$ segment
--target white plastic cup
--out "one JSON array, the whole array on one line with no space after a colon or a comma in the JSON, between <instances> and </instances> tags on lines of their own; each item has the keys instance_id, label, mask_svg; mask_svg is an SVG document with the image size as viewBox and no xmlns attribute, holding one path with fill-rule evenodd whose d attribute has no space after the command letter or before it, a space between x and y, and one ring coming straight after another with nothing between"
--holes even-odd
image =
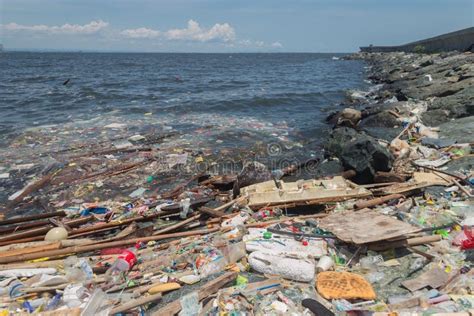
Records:
<instances>
[{"instance_id":1,"label":"white plastic cup","mask_svg":"<svg viewBox=\"0 0 474 316\"><path fill-rule=\"evenodd\" d=\"M331 256L322 256L319 260L316 266L316 269L318 273L321 272L326 271L330 269L334 266L334 262Z\"/></svg>"}]
</instances>

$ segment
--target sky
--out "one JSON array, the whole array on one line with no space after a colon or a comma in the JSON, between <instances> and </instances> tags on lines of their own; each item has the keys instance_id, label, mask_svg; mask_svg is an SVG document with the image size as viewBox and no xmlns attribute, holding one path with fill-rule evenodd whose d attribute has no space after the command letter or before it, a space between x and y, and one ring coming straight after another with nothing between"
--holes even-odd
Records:
<instances>
[{"instance_id":1,"label":"sky","mask_svg":"<svg viewBox=\"0 0 474 316\"><path fill-rule=\"evenodd\" d=\"M44 0L0 0L0 42L5 49L30 50L130 51L137 52L352 52L365 45L397 45L468 27L474 26L474 0L247 0Z\"/></svg>"}]
</instances>

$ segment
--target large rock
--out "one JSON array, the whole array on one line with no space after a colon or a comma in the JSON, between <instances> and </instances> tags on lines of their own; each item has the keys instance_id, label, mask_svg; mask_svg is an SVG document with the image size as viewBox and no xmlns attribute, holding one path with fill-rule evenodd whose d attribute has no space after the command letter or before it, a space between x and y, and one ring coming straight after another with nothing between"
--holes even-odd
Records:
<instances>
[{"instance_id":1,"label":"large rock","mask_svg":"<svg viewBox=\"0 0 474 316\"><path fill-rule=\"evenodd\" d=\"M333 130L325 145L325 149L330 153L340 159L346 169L355 170L357 173L355 180L360 183L367 183L372 181L374 176L377 171L390 171L392 167L393 157L388 150L379 144L376 139L363 133L358 132L353 129L344 127Z\"/></svg>"},{"instance_id":2,"label":"large rock","mask_svg":"<svg viewBox=\"0 0 474 316\"><path fill-rule=\"evenodd\" d=\"M360 124L360 127L364 128L365 127L393 127L400 126L401 123L398 120L394 115L387 111L383 111L376 114L372 115L371 115L362 120Z\"/></svg>"},{"instance_id":3,"label":"large rock","mask_svg":"<svg viewBox=\"0 0 474 316\"><path fill-rule=\"evenodd\" d=\"M259 162L255 161L245 163L243 167L242 171L238 174L237 179L234 183L233 192L234 196L240 195L240 188L254 184L264 182L272 179L272 174L266 166Z\"/></svg>"},{"instance_id":4,"label":"large rock","mask_svg":"<svg viewBox=\"0 0 474 316\"><path fill-rule=\"evenodd\" d=\"M422 119L424 123L430 126L436 126L447 121L452 118L459 118L474 115L474 86L471 86L452 95L434 99L428 107L428 111L422 115Z\"/></svg>"},{"instance_id":5,"label":"large rock","mask_svg":"<svg viewBox=\"0 0 474 316\"><path fill-rule=\"evenodd\" d=\"M469 143L473 141L474 137L474 116L468 116L470 117L459 118L461 119L452 120L441 125L439 127L440 130L439 135L440 138L445 138L454 140L460 143Z\"/></svg>"}]
</instances>

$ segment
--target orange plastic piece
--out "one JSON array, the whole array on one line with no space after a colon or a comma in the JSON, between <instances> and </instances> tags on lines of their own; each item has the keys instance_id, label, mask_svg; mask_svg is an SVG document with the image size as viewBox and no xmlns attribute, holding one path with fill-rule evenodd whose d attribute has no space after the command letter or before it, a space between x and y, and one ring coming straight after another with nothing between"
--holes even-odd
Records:
<instances>
[{"instance_id":1,"label":"orange plastic piece","mask_svg":"<svg viewBox=\"0 0 474 316\"><path fill-rule=\"evenodd\" d=\"M316 286L319 293L326 299L358 299L371 300L376 298L376 294L369 282L359 275L347 272L340 272L329 271L325 272L322 272L317 275Z\"/></svg>"}]
</instances>

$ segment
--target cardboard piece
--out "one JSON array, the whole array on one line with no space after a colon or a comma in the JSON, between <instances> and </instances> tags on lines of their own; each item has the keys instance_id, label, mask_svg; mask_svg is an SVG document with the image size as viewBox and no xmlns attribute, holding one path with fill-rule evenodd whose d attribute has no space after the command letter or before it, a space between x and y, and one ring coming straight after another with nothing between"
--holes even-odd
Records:
<instances>
[{"instance_id":1,"label":"cardboard piece","mask_svg":"<svg viewBox=\"0 0 474 316\"><path fill-rule=\"evenodd\" d=\"M433 172L414 172L413 175L413 180L417 183L421 183L425 182L430 184L433 185L437 185L446 186L451 185L452 177L451 177L447 175L438 174Z\"/></svg>"},{"instance_id":2,"label":"cardboard piece","mask_svg":"<svg viewBox=\"0 0 474 316\"><path fill-rule=\"evenodd\" d=\"M340 176L337 176L329 180L311 180L292 182L277 181L278 185L273 181L268 181L248 186L241 189L241 194L248 197L248 205L252 208L256 208L264 206L290 204L297 204L301 205L308 204L320 204L330 202L342 201L353 198L358 198L372 196L370 191L351 182Z\"/></svg>"},{"instance_id":3,"label":"cardboard piece","mask_svg":"<svg viewBox=\"0 0 474 316\"><path fill-rule=\"evenodd\" d=\"M449 278L449 274L439 267L435 267L423 273L418 277L413 279L407 280L401 283L404 287L413 292L426 287L429 286L434 289L436 289L444 285L448 282Z\"/></svg>"},{"instance_id":4,"label":"cardboard piece","mask_svg":"<svg viewBox=\"0 0 474 316\"><path fill-rule=\"evenodd\" d=\"M378 241L391 239L415 232L419 230L419 228L386 215L376 212L378 211L367 209L363 209L356 212L350 211L346 212L334 213L324 218L319 221L319 228L332 232L339 239L346 242L351 242L355 244L364 244Z\"/></svg>"}]
</instances>

